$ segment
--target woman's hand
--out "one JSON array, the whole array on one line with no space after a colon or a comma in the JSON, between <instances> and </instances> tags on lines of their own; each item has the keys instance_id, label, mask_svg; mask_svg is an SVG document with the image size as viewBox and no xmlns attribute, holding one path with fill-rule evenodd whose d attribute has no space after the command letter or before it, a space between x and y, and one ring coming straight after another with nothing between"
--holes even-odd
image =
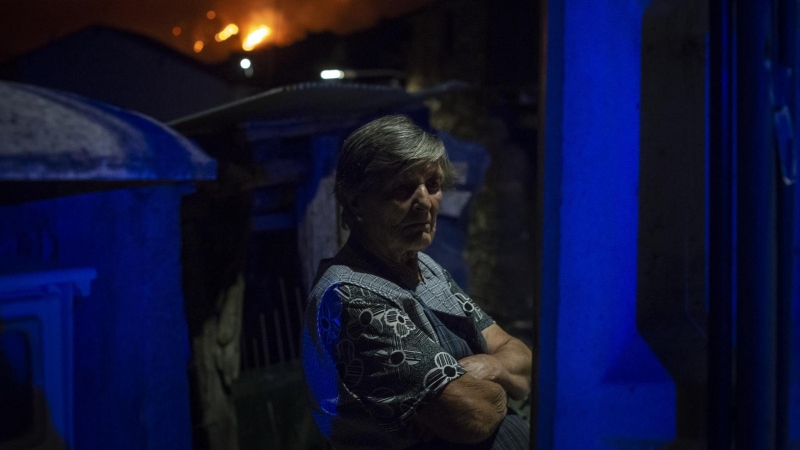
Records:
<instances>
[{"instance_id":1,"label":"woman's hand","mask_svg":"<svg viewBox=\"0 0 800 450\"><path fill-rule=\"evenodd\" d=\"M487 354L477 354L461 359L459 362L469 374L480 380L491 381L500 384L502 384L498 381L508 376L507 371L500 361L495 357Z\"/></svg>"}]
</instances>

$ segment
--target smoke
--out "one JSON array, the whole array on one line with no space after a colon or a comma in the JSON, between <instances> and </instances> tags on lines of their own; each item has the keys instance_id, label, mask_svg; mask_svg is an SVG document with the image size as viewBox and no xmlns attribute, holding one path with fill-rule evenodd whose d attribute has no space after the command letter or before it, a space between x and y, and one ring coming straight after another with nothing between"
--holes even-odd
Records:
<instances>
[{"instance_id":1,"label":"smoke","mask_svg":"<svg viewBox=\"0 0 800 450\"><path fill-rule=\"evenodd\" d=\"M263 25L269 26L271 33L260 46L270 45L285 46L305 38L309 33L328 32L347 34L372 27L381 20L404 15L432 2L433 0L214 0L121 0L110 2L103 0L28 0L12 2L0 17L0 29L5 31L0 39L0 60L4 60L87 26L101 24L146 35L180 51L206 62L220 61L235 51L242 51L241 45L247 33ZM233 22L240 28L239 34L221 42L215 41L215 35ZM199 53L194 51L197 41L204 43Z\"/></svg>"}]
</instances>

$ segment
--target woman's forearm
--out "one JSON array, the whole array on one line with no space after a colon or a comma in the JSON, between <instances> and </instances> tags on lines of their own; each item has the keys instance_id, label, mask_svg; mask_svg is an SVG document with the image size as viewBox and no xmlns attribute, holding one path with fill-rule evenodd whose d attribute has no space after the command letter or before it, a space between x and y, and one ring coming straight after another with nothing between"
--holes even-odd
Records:
<instances>
[{"instance_id":1,"label":"woman's forearm","mask_svg":"<svg viewBox=\"0 0 800 450\"><path fill-rule=\"evenodd\" d=\"M488 380L500 384L513 399L518 400L524 398L530 391L532 356L530 349L521 341L509 335L498 324L494 324L481 331L487 345L488 354L470 356L459 361L469 373L478 378Z\"/></svg>"},{"instance_id":2,"label":"woman's forearm","mask_svg":"<svg viewBox=\"0 0 800 450\"><path fill-rule=\"evenodd\" d=\"M513 338L497 349L491 356L499 360L504 369L505 369L497 381L508 393L512 399L519 400L525 397L530 392L531 374L532 354L526 345L517 339Z\"/></svg>"},{"instance_id":3,"label":"woman's forearm","mask_svg":"<svg viewBox=\"0 0 800 450\"><path fill-rule=\"evenodd\" d=\"M506 412L506 394L503 388L497 384L484 380L479 380L467 373L447 385L440 395L419 411L415 418L420 426L448 442L461 443L477 443L489 437L493 433L505 416Z\"/></svg>"}]
</instances>

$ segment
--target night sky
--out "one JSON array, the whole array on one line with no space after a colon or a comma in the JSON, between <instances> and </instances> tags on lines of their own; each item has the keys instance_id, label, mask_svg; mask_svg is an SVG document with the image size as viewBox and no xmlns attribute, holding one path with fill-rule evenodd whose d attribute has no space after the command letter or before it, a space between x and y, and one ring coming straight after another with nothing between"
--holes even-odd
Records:
<instances>
[{"instance_id":1,"label":"night sky","mask_svg":"<svg viewBox=\"0 0 800 450\"><path fill-rule=\"evenodd\" d=\"M263 45L286 45L303 38L307 33L327 31L345 34L370 27L383 18L395 17L415 10L433 0L408 0L398 1L376 0L127 0L4 0L0 18L0 63L87 26L99 24L137 32L156 39L205 62L224 60L232 50L240 50L243 37L252 29L265 24L272 30ZM232 22L242 31L224 42L216 42L214 36ZM197 41L204 42L200 53L194 51Z\"/></svg>"}]
</instances>

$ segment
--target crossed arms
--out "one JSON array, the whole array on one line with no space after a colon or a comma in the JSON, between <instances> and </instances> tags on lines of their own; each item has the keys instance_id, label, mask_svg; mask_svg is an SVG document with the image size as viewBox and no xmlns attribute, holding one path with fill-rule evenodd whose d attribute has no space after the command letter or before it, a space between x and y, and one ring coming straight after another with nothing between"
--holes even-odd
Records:
<instances>
[{"instance_id":1,"label":"crossed arms","mask_svg":"<svg viewBox=\"0 0 800 450\"><path fill-rule=\"evenodd\" d=\"M461 443L480 442L491 436L505 418L507 397L522 398L529 392L531 352L522 342L512 337L494 323L482 331L488 353L467 357L458 362L427 334L415 325L406 312L396 307L377 294L357 286L339 285L325 292L319 302L316 324L319 334L319 344L335 365L337 380L358 397L367 410L357 414L368 415L391 428L404 420L403 413L425 433L430 433L450 442Z\"/></svg>"},{"instance_id":2,"label":"crossed arms","mask_svg":"<svg viewBox=\"0 0 800 450\"><path fill-rule=\"evenodd\" d=\"M470 356L458 361L468 372L449 383L438 397L416 415L416 420L421 427L447 441L458 443L476 443L490 437L505 417L507 396L517 400L524 398L530 391L530 374L532 359L532 353L525 344L509 335L496 323L481 331L487 344L488 353Z\"/></svg>"}]
</instances>

